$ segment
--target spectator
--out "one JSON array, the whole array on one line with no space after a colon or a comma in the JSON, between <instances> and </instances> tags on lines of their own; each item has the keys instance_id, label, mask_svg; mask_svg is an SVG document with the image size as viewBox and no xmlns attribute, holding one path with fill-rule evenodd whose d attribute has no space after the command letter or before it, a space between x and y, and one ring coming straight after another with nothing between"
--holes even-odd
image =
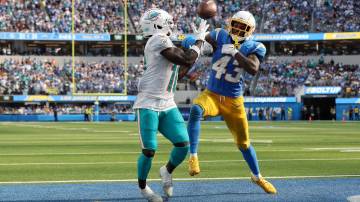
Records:
<instances>
[{"instance_id":1,"label":"spectator","mask_svg":"<svg viewBox=\"0 0 360 202\"><path fill-rule=\"evenodd\" d=\"M281 115L280 120L285 120L285 108L282 104L281 109L281 113L280 111Z\"/></svg>"},{"instance_id":2,"label":"spectator","mask_svg":"<svg viewBox=\"0 0 360 202\"><path fill-rule=\"evenodd\" d=\"M284 33L305 32L311 29L311 22L312 6L309 1L289 0L282 1L272 0L264 0L264 16L265 20L263 24L263 28L264 32L269 33Z\"/></svg>"},{"instance_id":3,"label":"spectator","mask_svg":"<svg viewBox=\"0 0 360 202\"><path fill-rule=\"evenodd\" d=\"M18 1L12 0L10 1L4 1L0 2L0 31L5 32L46 32L67 33L71 32L72 22L72 8L71 0L35 1ZM75 0L75 32L80 33L122 33L125 26L124 25L123 9L121 1L111 0L98 1L96 0Z\"/></svg>"},{"instance_id":4,"label":"spectator","mask_svg":"<svg viewBox=\"0 0 360 202\"><path fill-rule=\"evenodd\" d=\"M349 109L349 120L353 120L353 111L354 113L352 106L350 106Z\"/></svg>"},{"instance_id":5,"label":"spectator","mask_svg":"<svg viewBox=\"0 0 360 202\"><path fill-rule=\"evenodd\" d=\"M331 107L330 111L331 117L331 118L333 121L336 120L336 112L335 107Z\"/></svg>"},{"instance_id":6,"label":"spectator","mask_svg":"<svg viewBox=\"0 0 360 202\"><path fill-rule=\"evenodd\" d=\"M272 121L276 121L277 117L277 113L275 108L273 108L271 112Z\"/></svg>"},{"instance_id":7,"label":"spectator","mask_svg":"<svg viewBox=\"0 0 360 202\"><path fill-rule=\"evenodd\" d=\"M260 108L258 112L259 121L260 120L264 120L264 112L263 108Z\"/></svg>"},{"instance_id":8,"label":"spectator","mask_svg":"<svg viewBox=\"0 0 360 202\"><path fill-rule=\"evenodd\" d=\"M354 107L354 112L355 120L359 121L360 120L359 113L359 107L357 106Z\"/></svg>"},{"instance_id":9,"label":"spectator","mask_svg":"<svg viewBox=\"0 0 360 202\"><path fill-rule=\"evenodd\" d=\"M310 116L311 120L314 120L315 116L315 109L313 105L311 105L310 110Z\"/></svg>"},{"instance_id":10,"label":"spectator","mask_svg":"<svg viewBox=\"0 0 360 202\"><path fill-rule=\"evenodd\" d=\"M310 0L244 0L240 1L234 0L219 0L217 5L218 9L217 16L209 20L211 25L211 29L218 27L225 27L230 17L236 12L240 10L249 10L254 16L257 23L256 32L274 33L315 32L348 32L360 30L360 25L359 21L360 13L360 2L355 0L312 1ZM72 7L71 0L54 0L50 1L40 0L29 1L19 0L10 0L6 1L0 1L0 32L41 32L68 33L72 31ZM123 7L124 5L122 1L112 0L75 0L75 17L74 24L75 32L80 33L103 33L120 34L124 32L125 23ZM191 33L191 23L200 21L196 9L201 0L179 0L175 1L157 0L132 0L128 2L128 20L129 30L132 34L139 33L139 19L146 9L157 7L166 10L173 16L177 29L176 33Z\"/></svg>"},{"instance_id":11,"label":"spectator","mask_svg":"<svg viewBox=\"0 0 360 202\"><path fill-rule=\"evenodd\" d=\"M114 109L111 113L111 116L110 121L115 122L116 120L116 112Z\"/></svg>"},{"instance_id":12,"label":"spectator","mask_svg":"<svg viewBox=\"0 0 360 202\"><path fill-rule=\"evenodd\" d=\"M293 111L291 107L288 107L287 113L288 115L288 120L292 120L292 115Z\"/></svg>"},{"instance_id":13,"label":"spectator","mask_svg":"<svg viewBox=\"0 0 360 202\"><path fill-rule=\"evenodd\" d=\"M295 92L305 86L340 86L342 89L341 96L346 97L355 97L359 96L360 88L360 65L347 65L333 62L320 64L314 64L300 59L292 61L280 61L270 60L266 61L261 65L262 71L254 91L254 96L295 96ZM63 65L59 65L54 59L36 59L31 57L20 59L6 59L0 62L0 95L27 95L50 94L67 95L72 93L72 68L70 62L66 61ZM125 88L125 71L124 64L120 61L101 61L95 62L77 61L75 65L75 85L77 93L123 93ZM200 60L189 73L186 79L180 82L185 82L189 90L201 90L206 87L208 76L211 70L209 60ZM144 71L144 62L140 60L138 64L129 63L128 67L127 92L131 95L137 95L137 85L140 77ZM245 83L245 88L248 89L253 78L246 73L244 77Z\"/></svg>"},{"instance_id":14,"label":"spectator","mask_svg":"<svg viewBox=\"0 0 360 202\"><path fill-rule=\"evenodd\" d=\"M316 112L317 120L320 120L321 118L321 113L320 108L318 105L316 108Z\"/></svg>"},{"instance_id":15,"label":"spectator","mask_svg":"<svg viewBox=\"0 0 360 202\"><path fill-rule=\"evenodd\" d=\"M54 121L57 122L58 122L58 116L57 107L55 104L53 107Z\"/></svg>"},{"instance_id":16,"label":"spectator","mask_svg":"<svg viewBox=\"0 0 360 202\"><path fill-rule=\"evenodd\" d=\"M248 120L251 121L253 117L253 115L252 108L248 108Z\"/></svg>"},{"instance_id":17,"label":"spectator","mask_svg":"<svg viewBox=\"0 0 360 202\"><path fill-rule=\"evenodd\" d=\"M84 121L86 122L90 121L89 114L89 109L87 106L84 111Z\"/></svg>"},{"instance_id":18,"label":"spectator","mask_svg":"<svg viewBox=\"0 0 360 202\"><path fill-rule=\"evenodd\" d=\"M271 116L270 111L271 113L270 109L271 111L270 107L267 107L266 110L266 120L269 121L270 119L270 114Z\"/></svg>"}]
</instances>

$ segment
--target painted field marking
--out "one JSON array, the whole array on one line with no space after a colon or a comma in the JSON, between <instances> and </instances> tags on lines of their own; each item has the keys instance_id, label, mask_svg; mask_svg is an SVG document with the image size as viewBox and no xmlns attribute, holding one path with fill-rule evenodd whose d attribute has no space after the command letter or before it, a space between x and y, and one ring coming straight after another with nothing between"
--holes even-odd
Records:
<instances>
[{"instance_id":1,"label":"painted field marking","mask_svg":"<svg viewBox=\"0 0 360 202\"><path fill-rule=\"evenodd\" d=\"M131 133L127 135L131 136L139 136L139 134L137 133Z\"/></svg>"},{"instance_id":2,"label":"painted field marking","mask_svg":"<svg viewBox=\"0 0 360 202\"><path fill-rule=\"evenodd\" d=\"M128 133L132 131L115 130L109 131L107 131L97 130L93 130L93 132L106 133Z\"/></svg>"},{"instance_id":3,"label":"painted field marking","mask_svg":"<svg viewBox=\"0 0 360 202\"><path fill-rule=\"evenodd\" d=\"M58 126L41 125L35 124L29 124L15 123L13 124L8 124L9 125L14 126L27 127L38 128L51 129L55 129L69 131L83 131L95 133L128 133L131 131L117 130L112 130L108 131L104 130L95 130L92 128L83 128L85 127L79 128L64 127ZM6 125L6 124L2 124L2 125Z\"/></svg>"},{"instance_id":4,"label":"painted field marking","mask_svg":"<svg viewBox=\"0 0 360 202\"><path fill-rule=\"evenodd\" d=\"M348 149L346 150L340 150L340 152L360 152L360 149Z\"/></svg>"},{"instance_id":5,"label":"painted field marking","mask_svg":"<svg viewBox=\"0 0 360 202\"><path fill-rule=\"evenodd\" d=\"M304 150L319 151L340 151L344 150L342 151L349 150L360 150L360 147L337 147L339 148L335 147L325 148L327 147L323 148L304 148Z\"/></svg>"},{"instance_id":6,"label":"painted field marking","mask_svg":"<svg viewBox=\"0 0 360 202\"><path fill-rule=\"evenodd\" d=\"M67 140L61 141L57 140L51 141L4 141L0 142L0 145L15 144L21 145L26 144L24 145L35 144L47 144L51 143L53 145L64 145L62 144L70 145L86 143L104 143L123 144L130 144L128 143L138 144L130 137L126 138L123 138L115 140L84 140L78 141L80 140L75 141L71 141ZM168 142L169 141L162 140L157 142L162 143Z\"/></svg>"},{"instance_id":7,"label":"painted field marking","mask_svg":"<svg viewBox=\"0 0 360 202\"><path fill-rule=\"evenodd\" d=\"M37 141L33 141L11 140L5 140L0 142L0 145L7 144L28 144L32 143L34 144L51 143L55 141L57 143L69 143L69 145L76 143L129 143L135 143L133 144L137 143L133 141L134 136L126 136L122 137L118 137L104 138L101 140L95 138L95 139L73 140L68 140L65 138L50 138L45 140L43 139ZM234 140L230 138L217 138L215 139L198 139L202 142L227 143L234 143ZM267 143L265 144L273 143L273 141L271 140L251 139L250 141L253 143ZM161 143L168 143L169 141L165 139L162 139L157 142ZM163 135L159 134L157 135L163 137L161 136ZM59 141L59 140L63 140L64 141Z\"/></svg>"},{"instance_id":8,"label":"painted field marking","mask_svg":"<svg viewBox=\"0 0 360 202\"><path fill-rule=\"evenodd\" d=\"M352 196L350 196L346 199L350 202L360 202L360 195L356 195Z\"/></svg>"},{"instance_id":9,"label":"painted field marking","mask_svg":"<svg viewBox=\"0 0 360 202\"><path fill-rule=\"evenodd\" d=\"M88 141L95 140L121 140L126 139L131 140L135 138L124 135L118 135L120 136L114 135L108 136L104 135L98 136L87 136L83 135L71 134L73 136L67 136L65 135L64 134L62 138L61 135L50 135L45 137L41 136L43 137L36 136L36 138L30 138L32 139L36 139L36 141L32 140L33 141L27 141L23 139L25 138L19 137L2 138L1 143L8 142L29 142L54 141L58 141L65 142L67 141L71 143L73 141L85 141L90 140Z\"/></svg>"},{"instance_id":10,"label":"painted field marking","mask_svg":"<svg viewBox=\"0 0 360 202\"><path fill-rule=\"evenodd\" d=\"M141 153L140 149L139 151L135 151L111 152L77 152L57 153L16 153L10 154L0 153L0 156L42 156L61 155L107 155L126 154L139 154ZM258 149L255 151L260 152L312 152L314 151L307 150L303 150L301 148L297 149ZM234 150L222 151L220 152L227 153L236 153L239 151L235 149ZM213 153L219 153L219 151L203 151L202 154ZM164 152L158 151L160 152L156 152L156 154L167 154L170 152Z\"/></svg>"},{"instance_id":11,"label":"painted field marking","mask_svg":"<svg viewBox=\"0 0 360 202\"><path fill-rule=\"evenodd\" d=\"M119 179L109 180L103 179L105 180L70 180L38 181L6 181L0 182L0 184L38 184L59 183L101 183L114 182L136 182L139 180L137 179ZM308 176L267 176L267 179L302 179L323 178L343 178L356 177L356 178L360 177L360 173L359 175L330 175ZM204 178L198 177L200 178L175 178L172 180L177 181L213 181L234 180L248 180L251 178L249 177L232 177L210 178ZM161 179L147 179L147 181L161 181Z\"/></svg>"},{"instance_id":12,"label":"painted field marking","mask_svg":"<svg viewBox=\"0 0 360 202\"><path fill-rule=\"evenodd\" d=\"M0 163L0 166L18 166L37 165L93 165L124 164L135 164L138 162L134 161L116 161L112 162L47 162L17 163ZM360 160L360 158L335 158L331 159L267 159L257 160L260 162L274 162L293 161L341 161L356 160ZM238 160L204 160L199 162L204 163L211 163L230 162L242 162L246 161L240 159ZM166 161L154 161L153 164L161 164L166 163Z\"/></svg>"},{"instance_id":13,"label":"painted field marking","mask_svg":"<svg viewBox=\"0 0 360 202\"><path fill-rule=\"evenodd\" d=\"M234 139L230 138L226 138L224 139L220 138L208 139L204 139L200 138L199 140L205 142L209 142L226 143L234 143ZM253 143L273 143L273 141L272 140L268 140L254 139L249 140Z\"/></svg>"},{"instance_id":14,"label":"painted field marking","mask_svg":"<svg viewBox=\"0 0 360 202\"><path fill-rule=\"evenodd\" d=\"M105 155L122 154L140 154L141 152L142 151L135 152L129 151L131 152L101 152L97 153L93 152L87 153L88 152L70 153L27 153L9 154L0 154L0 156L43 156L60 155ZM157 152L157 154L161 153L165 153L163 152Z\"/></svg>"}]
</instances>

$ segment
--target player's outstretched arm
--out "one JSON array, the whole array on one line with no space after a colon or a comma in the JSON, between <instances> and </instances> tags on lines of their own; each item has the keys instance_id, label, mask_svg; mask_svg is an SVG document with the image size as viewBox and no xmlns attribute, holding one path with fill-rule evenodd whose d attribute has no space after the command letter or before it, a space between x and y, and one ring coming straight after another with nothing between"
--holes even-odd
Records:
<instances>
[{"instance_id":1,"label":"player's outstretched arm","mask_svg":"<svg viewBox=\"0 0 360 202\"><path fill-rule=\"evenodd\" d=\"M216 41L215 41L211 38L210 34L207 34L205 38L206 41L211 45L213 50L216 50L217 49L217 45Z\"/></svg>"},{"instance_id":2,"label":"player's outstretched arm","mask_svg":"<svg viewBox=\"0 0 360 202\"><path fill-rule=\"evenodd\" d=\"M206 21L207 20L201 20L199 27L197 29L193 24L192 26L194 33L196 41L194 45L188 50L184 50L180 48L175 47L171 47L164 50L161 53L163 56L173 63L181 66L190 67L193 65L200 55L201 51L201 46L202 46L204 41L205 41L206 32L209 26Z\"/></svg>"},{"instance_id":3,"label":"player's outstretched arm","mask_svg":"<svg viewBox=\"0 0 360 202\"><path fill-rule=\"evenodd\" d=\"M222 48L222 53L225 54L232 55L237 61L240 67L244 68L244 70L248 73L252 75L254 75L258 72L260 64L260 62L258 58L255 54L252 54L247 57L245 56L237 50L233 44L224 44Z\"/></svg>"},{"instance_id":4,"label":"player's outstretched arm","mask_svg":"<svg viewBox=\"0 0 360 202\"><path fill-rule=\"evenodd\" d=\"M190 67L192 66L200 55L200 50L203 43L203 41L199 40L198 40L192 48L187 50L184 50L180 48L174 47L168 48L162 51L161 54L167 59L173 63L181 66Z\"/></svg>"},{"instance_id":5,"label":"player's outstretched arm","mask_svg":"<svg viewBox=\"0 0 360 202\"><path fill-rule=\"evenodd\" d=\"M239 65L240 66L244 68L246 72L254 76L255 75L256 75L259 70L260 62L257 56L253 54L248 56L248 57L245 56L239 52L239 53L235 55L235 59L238 61Z\"/></svg>"}]
</instances>

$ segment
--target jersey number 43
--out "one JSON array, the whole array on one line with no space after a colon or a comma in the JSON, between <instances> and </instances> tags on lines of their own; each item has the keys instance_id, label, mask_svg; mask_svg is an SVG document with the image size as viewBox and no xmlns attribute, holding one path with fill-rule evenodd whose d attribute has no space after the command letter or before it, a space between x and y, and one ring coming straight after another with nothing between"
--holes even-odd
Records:
<instances>
[{"instance_id":1,"label":"jersey number 43","mask_svg":"<svg viewBox=\"0 0 360 202\"><path fill-rule=\"evenodd\" d=\"M213 70L216 71L216 79L221 79L222 75L225 74L225 80L232 83L239 83L242 79L243 69L238 66L238 62L235 60L233 64L234 68L233 71L236 72L235 76L232 75L234 74L227 73L227 69L226 68L231 60L233 58L229 56L224 56L215 62L212 67Z\"/></svg>"}]
</instances>

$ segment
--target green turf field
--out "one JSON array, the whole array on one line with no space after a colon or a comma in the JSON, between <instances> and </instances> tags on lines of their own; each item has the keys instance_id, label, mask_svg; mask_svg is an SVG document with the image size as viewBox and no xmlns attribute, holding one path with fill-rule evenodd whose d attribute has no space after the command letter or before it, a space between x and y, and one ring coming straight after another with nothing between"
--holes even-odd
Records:
<instances>
[{"instance_id":1,"label":"green turf field","mask_svg":"<svg viewBox=\"0 0 360 202\"><path fill-rule=\"evenodd\" d=\"M136 162L140 147L138 143L137 127L135 122L123 122L119 123L0 123L0 182L49 181L76 180L109 180L136 179ZM251 122L250 126L251 138L257 152L260 163L262 174L266 176L317 176L340 175L360 175L360 123L352 122L345 123L339 122ZM199 154L202 172L198 178L243 177L249 176L249 170L244 162L241 154L234 145L231 135L222 122L203 122L202 127L201 143ZM169 151L171 147L170 143L159 135L159 148L151 171L150 178L158 178L158 168L167 161ZM183 163L175 173L175 178L188 178L187 169L187 163Z\"/></svg>"}]
</instances>

